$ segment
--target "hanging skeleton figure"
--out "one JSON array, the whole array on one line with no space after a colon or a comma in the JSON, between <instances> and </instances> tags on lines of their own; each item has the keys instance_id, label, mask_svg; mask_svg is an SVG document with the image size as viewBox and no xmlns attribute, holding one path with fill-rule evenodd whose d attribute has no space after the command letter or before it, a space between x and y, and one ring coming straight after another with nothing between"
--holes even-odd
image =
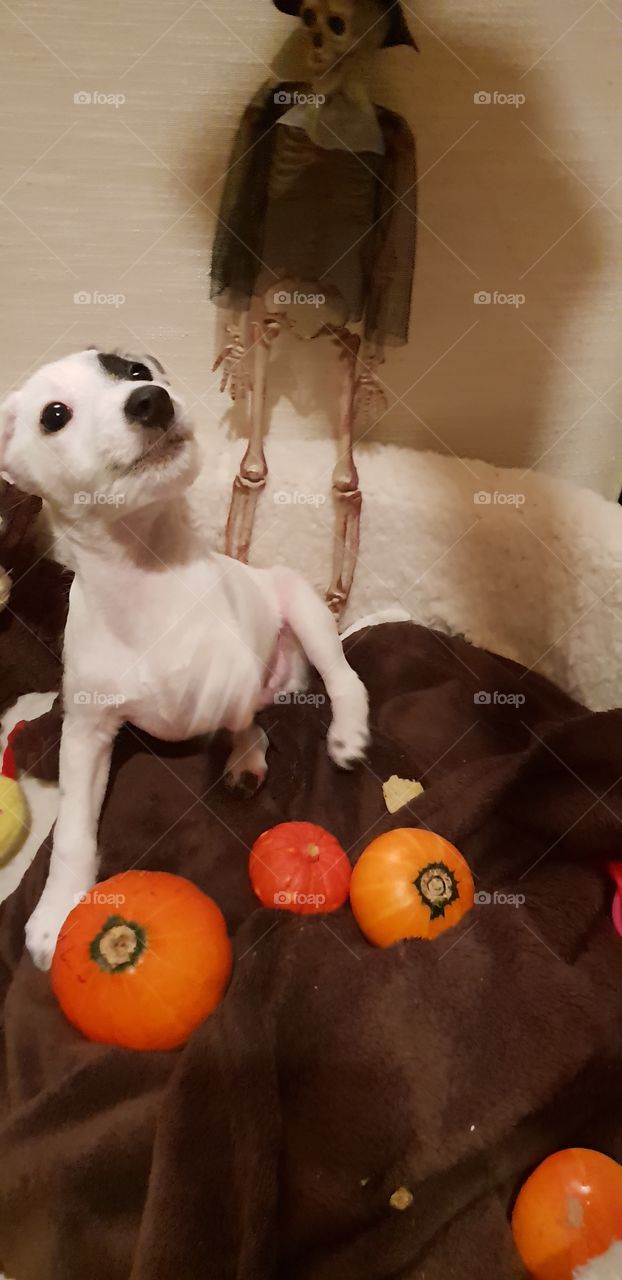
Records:
<instances>
[{"instance_id":1,"label":"hanging skeleton figure","mask_svg":"<svg viewBox=\"0 0 622 1280\"><path fill-rule=\"evenodd\" d=\"M366 61L378 49L399 45L417 48L396 0L273 0L279 10L302 19L308 80L264 85L244 112L230 163L213 251L211 297L229 309L226 343L213 366L222 370L221 391L228 388L233 399L250 392L249 443L234 484L226 538L226 554L247 560L257 499L267 480L265 449L267 372L271 347L284 326L304 340L327 334L338 348L343 367L337 463L332 478L337 515L332 579L326 599L337 616L348 599L356 565L362 499L353 454L353 429L374 422L387 406L377 372L384 359L385 344L407 342L415 249L415 142L404 119L371 101L362 83ZM253 298L262 300L258 319L249 320Z\"/></svg>"}]
</instances>

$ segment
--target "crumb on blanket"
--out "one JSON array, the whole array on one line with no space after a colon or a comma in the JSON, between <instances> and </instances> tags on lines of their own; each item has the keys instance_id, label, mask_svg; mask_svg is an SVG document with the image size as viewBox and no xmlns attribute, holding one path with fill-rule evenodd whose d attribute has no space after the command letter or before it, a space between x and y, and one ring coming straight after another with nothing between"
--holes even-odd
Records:
<instances>
[{"instance_id":1,"label":"crumb on blanket","mask_svg":"<svg viewBox=\"0 0 622 1280\"><path fill-rule=\"evenodd\" d=\"M396 775L392 775L383 785L383 792L386 806L389 813L393 814L410 801L415 799L423 793L424 789L421 783L412 779L403 779Z\"/></svg>"}]
</instances>

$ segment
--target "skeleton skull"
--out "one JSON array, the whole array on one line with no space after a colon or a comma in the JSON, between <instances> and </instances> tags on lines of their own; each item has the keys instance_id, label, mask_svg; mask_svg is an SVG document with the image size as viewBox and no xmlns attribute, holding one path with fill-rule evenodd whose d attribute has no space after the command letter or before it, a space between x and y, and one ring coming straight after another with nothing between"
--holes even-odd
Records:
<instances>
[{"instance_id":1,"label":"skeleton skull","mask_svg":"<svg viewBox=\"0 0 622 1280\"><path fill-rule=\"evenodd\" d=\"M309 43L309 63L314 75L321 75L331 70L355 53L362 54L370 49L381 47L388 31L389 19L372 0L303 0L300 11L301 20Z\"/></svg>"}]
</instances>

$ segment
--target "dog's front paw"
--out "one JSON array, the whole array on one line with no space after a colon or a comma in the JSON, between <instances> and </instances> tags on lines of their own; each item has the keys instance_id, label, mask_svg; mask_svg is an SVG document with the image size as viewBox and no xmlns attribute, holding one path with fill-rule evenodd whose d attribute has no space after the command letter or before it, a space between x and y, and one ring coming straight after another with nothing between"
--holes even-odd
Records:
<instances>
[{"instance_id":1,"label":"dog's front paw","mask_svg":"<svg viewBox=\"0 0 622 1280\"><path fill-rule=\"evenodd\" d=\"M44 892L40 901L27 923L25 933L27 948L35 964L39 969L46 970L50 968L60 930L67 916L74 905L73 899L58 893L51 895Z\"/></svg>"},{"instance_id":2,"label":"dog's front paw","mask_svg":"<svg viewBox=\"0 0 622 1280\"><path fill-rule=\"evenodd\" d=\"M333 701L333 719L327 734L327 747L329 756L339 768L348 770L364 760L370 740L368 694L362 681L351 671L345 687Z\"/></svg>"},{"instance_id":3,"label":"dog's front paw","mask_svg":"<svg viewBox=\"0 0 622 1280\"><path fill-rule=\"evenodd\" d=\"M370 737L367 721L356 721L350 723L334 720L329 729L327 739L327 747L329 756L340 769L350 770L365 759Z\"/></svg>"}]
</instances>

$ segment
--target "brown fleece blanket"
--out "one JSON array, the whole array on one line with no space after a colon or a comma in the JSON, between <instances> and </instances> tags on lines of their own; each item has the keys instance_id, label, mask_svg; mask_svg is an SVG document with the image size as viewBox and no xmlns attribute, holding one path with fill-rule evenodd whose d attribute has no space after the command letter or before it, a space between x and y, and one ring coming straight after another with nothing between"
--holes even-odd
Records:
<instances>
[{"instance_id":1,"label":"brown fleece blanket","mask_svg":"<svg viewBox=\"0 0 622 1280\"><path fill-rule=\"evenodd\" d=\"M66 1023L42 975L23 952L23 927L44 882L50 849L45 846L0 917L0 997L3 1013L0 1077L0 1261L15 1280L477 1280L523 1277L507 1217L519 1183L546 1154L568 1145L594 1146L622 1160L622 946L608 918L611 893L602 865L622 851L622 713L589 714L543 680L489 654L406 623L369 629L347 641L347 652L371 691L374 739L367 765L349 776L336 773L325 753L326 711L310 706L277 706L263 717L271 742L269 783L256 799L239 801L220 783L225 743L166 746L126 728L119 737L101 830L102 878L131 866L178 871L213 896L225 913L235 946L235 971L227 996L182 1052L143 1054L91 1045ZM258 908L247 879L248 849L260 831L289 818L317 821L335 833L354 861L371 838L397 825L426 825L446 836L465 852L483 894L524 894L524 905L486 901L435 943L408 941L382 952L364 941L348 909L316 920ZM0 659L19 642L32 681L55 661L32 633L7 614L0 621ZM385 811L381 783L393 773L424 780L424 795L391 818ZM29 759L53 746L58 725L33 728ZM19 684L14 664L0 676L0 706ZM402 1211L389 1203L399 1187L413 1199ZM524 696L522 706L499 702L499 693Z\"/></svg>"}]
</instances>

